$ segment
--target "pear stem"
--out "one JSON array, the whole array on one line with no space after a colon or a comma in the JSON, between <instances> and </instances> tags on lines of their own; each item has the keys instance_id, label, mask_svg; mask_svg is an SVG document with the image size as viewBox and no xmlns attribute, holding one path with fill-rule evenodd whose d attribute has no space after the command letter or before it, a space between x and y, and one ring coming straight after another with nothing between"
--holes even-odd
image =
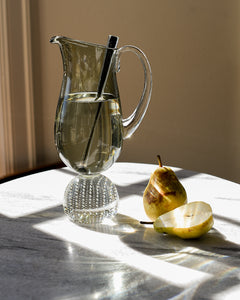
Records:
<instances>
[{"instance_id":1,"label":"pear stem","mask_svg":"<svg viewBox=\"0 0 240 300\"><path fill-rule=\"evenodd\" d=\"M160 155L157 155L157 156L159 167L162 167L162 163Z\"/></svg>"},{"instance_id":2,"label":"pear stem","mask_svg":"<svg viewBox=\"0 0 240 300\"><path fill-rule=\"evenodd\" d=\"M140 224L153 224L155 222L149 221L140 221Z\"/></svg>"}]
</instances>

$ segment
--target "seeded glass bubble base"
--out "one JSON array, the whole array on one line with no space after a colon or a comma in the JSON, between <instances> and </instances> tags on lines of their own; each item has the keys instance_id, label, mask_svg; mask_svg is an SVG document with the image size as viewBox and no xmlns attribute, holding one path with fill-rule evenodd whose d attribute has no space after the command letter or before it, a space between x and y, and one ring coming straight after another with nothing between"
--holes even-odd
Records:
<instances>
[{"instance_id":1,"label":"seeded glass bubble base","mask_svg":"<svg viewBox=\"0 0 240 300\"><path fill-rule=\"evenodd\" d=\"M110 218L114 216L117 212L119 196L116 187L108 178L103 175L99 174L99 175L84 176L80 175L72 179L65 190L63 206L65 213L72 222L79 224L83 224L100 223L106 218Z\"/></svg>"}]
</instances>

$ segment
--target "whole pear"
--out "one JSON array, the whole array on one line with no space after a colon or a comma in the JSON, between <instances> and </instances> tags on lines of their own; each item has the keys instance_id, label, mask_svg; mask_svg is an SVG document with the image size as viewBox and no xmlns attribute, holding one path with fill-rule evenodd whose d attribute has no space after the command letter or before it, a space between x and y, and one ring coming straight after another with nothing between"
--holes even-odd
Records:
<instances>
[{"instance_id":1,"label":"whole pear","mask_svg":"<svg viewBox=\"0 0 240 300\"><path fill-rule=\"evenodd\" d=\"M168 167L163 167L162 165L160 156L158 154L158 160L159 166L154 172L151 176L148 184L144 192L143 197L143 203L146 214L152 221L155 221L159 216L180 206L187 202L187 195L185 190L183 186L178 179L176 175L172 169Z\"/></svg>"}]
</instances>

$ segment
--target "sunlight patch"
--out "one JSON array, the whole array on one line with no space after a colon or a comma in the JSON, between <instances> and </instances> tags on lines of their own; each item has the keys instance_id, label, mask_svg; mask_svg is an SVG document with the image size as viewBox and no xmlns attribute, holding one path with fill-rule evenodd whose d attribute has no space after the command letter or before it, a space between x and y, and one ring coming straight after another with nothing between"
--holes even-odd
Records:
<instances>
[{"instance_id":1,"label":"sunlight patch","mask_svg":"<svg viewBox=\"0 0 240 300\"><path fill-rule=\"evenodd\" d=\"M33 227L45 233L50 234L60 239L74 244L87 249L100 255L126 264L136 269L158 278L172 285L180 287L185 287L192 284L201 283L212 277L212 276L206 273L180 266L160 260L135 250L122 241L118 235L111 235L103 232L99 232L88 229L85 227L77 226L66 219L65 217L38 224ZM69 255L73 255L70 250Z\"/></svg>"}]
</instances>

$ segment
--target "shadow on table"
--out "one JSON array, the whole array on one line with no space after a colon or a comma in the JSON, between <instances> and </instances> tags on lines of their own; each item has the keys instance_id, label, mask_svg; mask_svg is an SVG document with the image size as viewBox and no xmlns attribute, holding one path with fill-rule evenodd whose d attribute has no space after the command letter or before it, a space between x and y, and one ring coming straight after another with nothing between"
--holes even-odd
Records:
<instances>
[{"instance_id":1,"label":"shadow on table","mask_svg":"<svg viewBox=\"0 0 240 300\"><path fill-rule=\"evenodd\" d=\"M200 239L192 240L184 240L155 232L151 226L140 225L139 221L126 215L118 214L113 220L113 224L94 224L81 226L89 230L118 236L121 241L130 248L138 252L143 254L143 260L145 255L157 260L161 260L178 265L208 273L214 276L208 280L190 287L186 290L174 286L160 281L154 283L162 288L164 295L172 296L174 295L186 296L185 298L194 294L195 299L201 299L204 292L204 299L212 298L213 295L221 293L239 284L239 271L240 263L239 256L240 246L227 240L221 233L214 229ZM1 220L4 225L8 227L8 232L10 232L18 255L12 257L19 260L14 261L14 265L19 265L19 270L24 270L25 274L30 274L33 267L38 263L39 266L38 257L47 257L39 268L45 271L58 275L62 285L61 293L69 294L68 286L63 284L66 275L73 280L76 280L74 274L78 274L78 268L82 268L81 261L82 257L88 257L90 252L86 249L79 250L78 247L72 247L72 251L76 252L75 261L71 264L72 269L66 270L65 265L65 261L61 258L69 255L66 243L51 236L40 232L30 225L36 224L63 216L62 206L56 206L34 214L22 217L14 222L6 217L2 216ZM30 237L30 244L28 239L16 239L19 230L23 232L25 236ZM28 253L27 259L31 261L31 264L22 262L20 254L24 255ZM80 290L74 284L70 293L76 293ZM46 282L45 278L41 277L39 281L39 286ZM53 264L49 264L51 257L56 265L53 269ZM99 273L96 273L94 280L99 280ZM138 277L138 271L131 269ZM35 242L36 238L40 240L39 244ZM153 281L155 277L147 277ZM140 286L136 279L136 287ZM108 272L109 274L113 271L109 268ZM96 252L93 257L97 257ZM101 262L100 255L98 260ZM51 291L47 290L46 294Z\"/></svg>"},{"instance_id":2,"label":"shadow on table","mask_svg":"<svg viewBox=\"0 0 240 300\"><path fill-rule=\"evenodd\" d=\"M200 256L222 262L224 259L224 264L228 264L229 266L240 267L240 262L239 258L240 246L227 240L221 233L214 229L199 239L189 240L183 240L179 238L167 235L162 235L154 231L152 226L147 227L140 224L138 220L129 217L129 216L118 214L114 220L116 225L96 224L86 225L87 229L110 234L118 235L121 240L130 247L147 255L156 256L163 256L170 253L175 254L179 252L189 254L188 249L193 248L199 251L191 252L191 256L199 257ZM144 181L129 184L128 186L117 186L120 200L129 195L142 195L144 190L148 184L148 180L142 180ZM179 180L196 176L198 173L188 170L179 169L175 172ZM224 221L239 226L240 224L230 219L216 215L213 217L220 219L224 219ZM66 172L75 175L76 173L71 170L63 168L65 169L58 169L62 172Z\"/></svg>"},{"instance_id":3,"label":"shadow on table","mask_svg":"<svg viewBox=\"0 0 240 300\"><path fill-rule=\"evenodd\" d=\"M138 220L125 215L119 214L113 219L113 224L99 224L83 225L86 229L94 231L118 236L121 241L130 248L144 255L150 256L154 259L161 260L171 263L207 273L214 276L208 280L196 286L191 288L194 292L194 297L199 296L200 299L204 290L204 299L212 298L216 294L224 292L232 287L234 287L240 283L239 277L240 259L240 245L229 241L219 232L214 228L207 234L200 239L190 240L183 240L179 238L155 232L152 226L145 226L140 224ZM120 199L128 195L140 195L148 183L148 179L136 184L131 184L126 187L117 186ZM62 216L62 207L60 206L28 217L28 223L30 218L32 224L60 216ZM194 176L194 172L186 172L181 170L176 172L179 179ZM233 223L231 219L215 215L215 218L222 218L224 222ZM234 221L234 222L235 227L240 225Z\"/></svg>"},{"instance_id":4,"label":"shadow on table","mask_svg":"<svg viewBox=\"0 0 240 300\"><path fill-rule=\"evenodd\" d=\"M212 229L206 234L200 238L196 239L183 240L183 239L165 234L160 234L155 231L151 225L141 225L138 220L132 218L122 214L118 214L114 219L115 225L100 224L82 225L92 230L104 233L118 235L122 241L132 248L145 254L154 256L172 252L177 252L189 247L194 247L206 252L204 256L215 254L215 259L224 257L224 262L227 263L227 257L236 257L238 265L234 266L240 266L240 245L226 240L226 237L214 228Z\"/></svg>"},{"instance_id":5,"label":"shadow on table","mask_svg":"<svg viewBox=\"0 0 240 300\"><path fill-rule=\"evenodd\" d=\"M129 217L125 215L118 214L114 220L116 225L109 225L99 224L86 226L89 230L93 230L104 233L118 235L121 241L131 248L145 255L150 256L154 259L160 260L203 272L212 276L211 278L192 288L194 292L194 297L202 297L203 290L205 299L211 298L213 295L222 293L240 284L239 276L240 260L240 245L229 241L220 232L213 228L206 234L199 239L184 240L177 237L157 233L151 226L147 227L140 224L138 220Z\"/></svg>"}]
</instances>

